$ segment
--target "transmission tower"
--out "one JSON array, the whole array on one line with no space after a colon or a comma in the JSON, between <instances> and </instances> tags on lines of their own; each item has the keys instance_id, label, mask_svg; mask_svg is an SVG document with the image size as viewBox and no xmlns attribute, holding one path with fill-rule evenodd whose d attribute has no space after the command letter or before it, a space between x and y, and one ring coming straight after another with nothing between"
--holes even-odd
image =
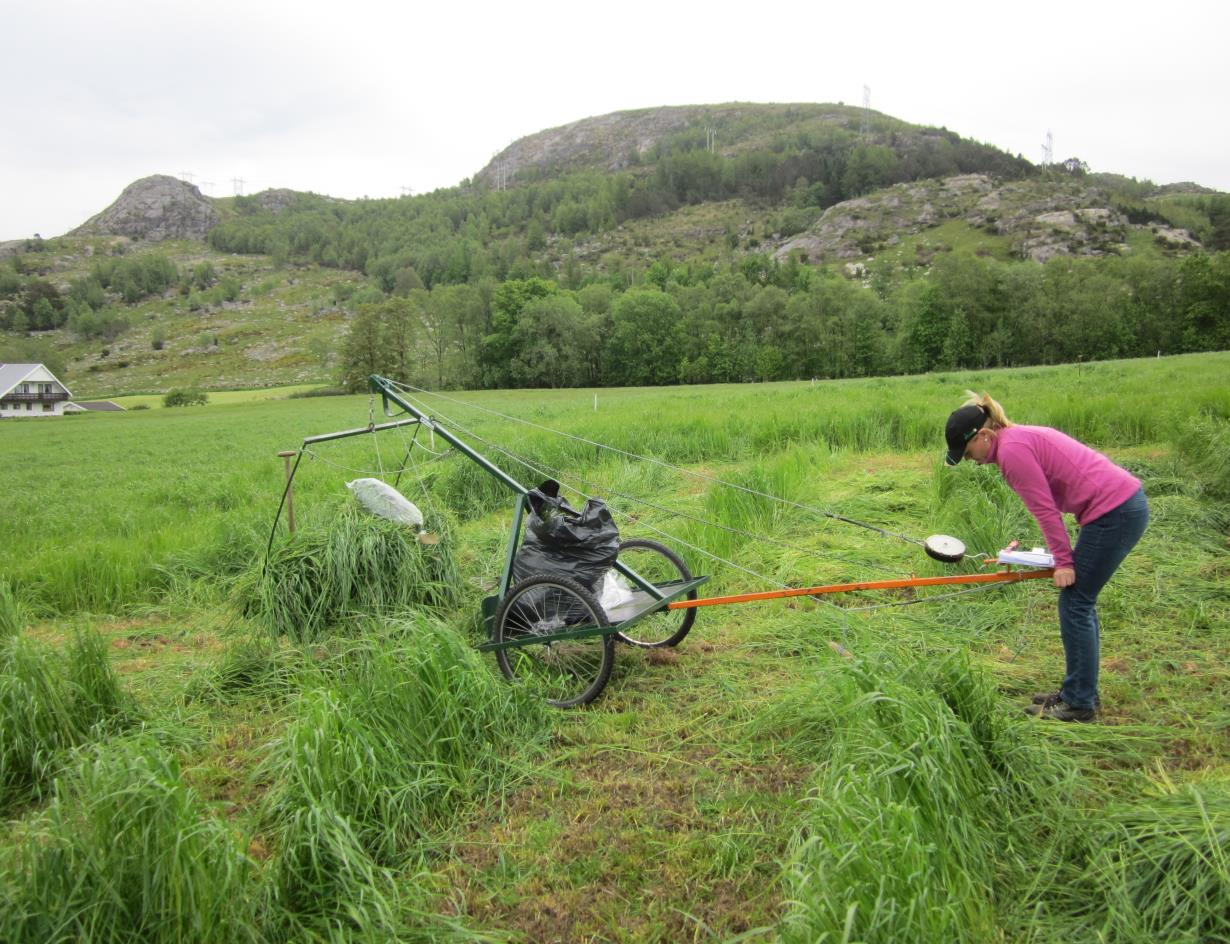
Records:
<instances>
[{"instance_id":1,"label":"transmission tower","mask_svg":"<svg viewBox=\"0 0 1230 944\"><path fill-rule=\"evenodd\" d=\"M214 182L212 181L202 180L200 187L203 192L209 195L212 195L212 190L214 186Z\"/></svg>"},{"instance_id":2,"label":"transmission tower","mask_svg":"<svg viewBox=\"0 0 1230 944\"><path fill-rule=\"evenodd\" d=\"M1042 164L1044 168L1051 166L1053 162L1053 137L1052 133L1049 129L1046 134L1046 140L1043 146L1043 159Z\"/></svg>"},{"instance_id":3,"label":"transmission tower","mask_svg":"<svg viewBox=\"0 0 1230 944\"><path fill-rule=\"evenodd\" d=\"M860 133L864 135L868 134L870 130L870 115L871 93L870 87L864 83L863 90L863 103L860 127Z\"/></svg>"},{"instance_id":4,"label":"transmission tower","mask_svg":"<svg viewBox=\"0 0 1230 944\"><path fill-rule=\"evenodd\" d=\"M193 184L195 180L195 174L189 171L184 171L180 170L179 175L180 179L190 184Z\"/></svg>"},{"instance_id":5,"label":"transmission tower","mask_svg":"<svg viewBox=\"0 0 1230 944\"><path fill-rule=\"evenodd\" d=\"M235 196L243 195L243 189L246 181L242 178L234 177L232 181Z\"/></svg>"},{"instance_id":6,"label":"transmission tower","mask_svg":"<svg viewBox=\"0 0 1230 944\"><path fill-rule=\"evenodd\" d=\"M412 196L414 193L414 188L407 186L403 185L400 187L401 195L404 196Z\"/></svg>"}]
</instances>

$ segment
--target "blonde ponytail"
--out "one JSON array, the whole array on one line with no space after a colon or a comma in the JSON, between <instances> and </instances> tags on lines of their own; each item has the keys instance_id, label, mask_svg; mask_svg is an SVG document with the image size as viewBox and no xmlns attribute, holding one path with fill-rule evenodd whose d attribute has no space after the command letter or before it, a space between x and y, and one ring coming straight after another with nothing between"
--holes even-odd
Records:
<instances>
[{"instance_id":1,"label":"blonde ponytail","mask_svg":"<svg viewBox=\"0 0 1230 944\"><path fill-rule=\"evenodd\" d=\"M967 389L966 394L970 399L962 406L979 406L985 411L988 417L988 426L993 429L1001 429L1011 427L1015 425L1006 415L1001 405L987 394L979 395Z\"/></svg>"}]
</instances>

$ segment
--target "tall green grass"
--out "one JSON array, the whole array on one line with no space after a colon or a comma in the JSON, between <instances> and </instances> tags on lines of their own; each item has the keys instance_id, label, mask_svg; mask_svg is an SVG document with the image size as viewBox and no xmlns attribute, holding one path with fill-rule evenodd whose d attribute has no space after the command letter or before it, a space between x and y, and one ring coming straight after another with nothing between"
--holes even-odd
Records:
<instances>
[{"instance_id":1,"label":"tall green grass","mask_svg":"<svg viewBox=\"0 0 1230 944\"><path fill-rule=\"evenodd\" d=\"M1101 919L1105 940L1127 944L1150 944L1154 942L1230 942L1230 784L1214 782L1206 784L1193 783L1148 800L1111 810L1089 867L1089 877L1097 890L1095 915Z\"/></svg>"},{"instance_id":2,"label":"tall green grass","mask_svg":"<svg viewBox=\"0 0 1230 944\"><path fill-rule=\"evenodd\" d=\"M458 600L460 580L448 538L447 523L438 515L429 515L426 525L441 536L439 544L421 545L412 530L345 505L327 525L306 529L275 546L266 568L258 562L238 589L245 613L255 617L275 634L299 642L314 641L348 615L394 613L414 608L447 608Z\"/></svg>"},{"instance_id":3,"label":"tall green grass","mask_svg":"<svg viewBox=\"0 0 1230 944\"><path fill-rule=\"evenodd\" d=\"M152 739L118 740L88 752L57 780L55 795L48 809L23 827L23 842L9 849L0 865L0 939L10 942L170 942L257 941L253 864L244 852L243 839L230 825L209 815L194 792L184 784L178 763Z\"/></svg>"},{"instance_id":4,"label":"tall green grass","mask_svg":"<svg viewBox=\"0 0 1230 944\"><path fill-rule=\"evenodd\" d=\"M229 645L222 657L207 669L196 674L184 690L189 700L227 702L243 697L260 697L270 702L277 701L291 694L305 670L305 661L302 652L292 647L282 646L265 635L252 638L242 638Z\"/></svg>"},{"instance_id":5,"label":"tall green grass","mask_svg":"<svg viewBox=\"0 0 1230 944\"><path fill-rule=\"evenodd\" d=\"M355 424L367 415L364 397L235 404L197 413L157 411L123 417L122 436L115 422L16 424L5 435L15 473L1 528L9 536L38 533L45 541L34 551L17 540L0 541L0 569L19 598L37 613L116 612L172 594L178 597L223 584L258 557L284 481L276 450L296 446L304 436ZM799 445L858 451L941 450L943 420L968 388L988 389L1018 422L1052 425L1102 448L1164 441L1195 415L1224 420L1230 413L1226 353L1072 366L828 382L601 391L597 412L591 391L498 391L458 395L463 400L669 462L702 466L741 461ZM305 462L296 479L296 508L305 527L330 514L346 477L400 460L405 444L393 433L376 456L376 437L358 437L317 447L322 463ZM439 405L484 438L576 475L603 463L592 448L449 403ZM506 506L512 498L500 484L460 456L419 469L440 502L462 518ZM50 463L70 471L87 455L91 464L90 489L82 490L77 476L48 477L42 472ZM490 456L527 484L536 484L535 475L498 455Z\"/></svg>"},{"instance_id":6,"label":"tall green grass","mask_svg":"<svg viewBox=\"0 0 1230 944\"><path fill-rule=\"evenodd\" d=\"M1039 528L1022 502L1005 481L997 468L966 463L950 468L937 461L933 475L930 502L932 527L938 532L956 536L965 542L970 553L996 554L1009 540L1019 539L1025 548L1041 540Z\"/></svg>"},{"instance_id":7,"label":"tall green grass","mask_svg":"<svg viewBox=\"0 0 1230 944\"><path fill-rule=\"evenodd\" d=\"M422 862L460 804L496 794L518 773L518 757L545 733L546 713L541 701L499 679L462 638L441 624L419 617L380 624L368 621L351 651L303 695L288 733L272 746L262 776L273 783L265 809L277 855L272 865L273 900L296 937L303 935L335 936L353 932L417 935L425 940L446 932L441 921L425 909L424 892L412 878L394 886L391 873Z\"/></svg>"},{"instance_id":8,"label":"tall green grass","mask_svg":"<svg viewBox=\"0 0 1230 944\"><path fill-rule=\"evenodd\" d=\"M1213 497L1223 502L1230 501L1230 419L1211 416L1193 417L1185 423L1174 440L1176 449Z\"/></svg>"},{"instance_id":9,"label":"tall green grass","mask_svg":"<svg viewBox=\"0 0 1230 944\"><path fill-rule=\"evenodd\" d=\"M14 636L20 631L25 621L24 608L6 579L0 578L0 640Z\"/></svg>"},{"instance_id":10,"label":"tall green grass","mask_svg":"<svg viewBox=\"0 0 1230 944\"><path fill-rule=\"evenodd\" d=\"M789 693L761 722L785 735L800 754L818 762L813 785L802 811L788 867L789 908L779 930L783 941L982 941L997 938L1003 911L1017 907L1037 868L1054 869L1076 819L1066 812L1072 796L1072 772L1066 763L1031 737L1024 724L997 707L994 687L955 656L930 666L895 669L890 662L841 663L822 677Z\"/></svg>"},{"instance_id":11,"label":"tall green grass","mask_svg":"<svg viewBox=\"0 0 1230 944\"><path fill-rule=\"evenodd\" d=\"M93 738L102 737L137 719L137 708L121 687L109 660L105 644L95 632L78 632L66 654L58 654L19 635L0 640L0 808L41 795L63 760L64 752Z\"/></svg>"}]
</instances>

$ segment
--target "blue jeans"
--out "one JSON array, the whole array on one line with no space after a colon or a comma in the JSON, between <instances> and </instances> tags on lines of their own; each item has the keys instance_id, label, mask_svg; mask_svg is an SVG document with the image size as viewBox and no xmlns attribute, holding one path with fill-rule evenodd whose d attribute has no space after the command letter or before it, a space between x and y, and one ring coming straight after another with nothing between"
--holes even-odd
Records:
<instances>
[{"instance_id":1,"label":"blue jeans","mask_svg":"<svg viewBox=\"0 0 1230 944\"><path fill-rule=\"evenodd\" d=\"M1075 583L1060 591L1058 604L1061 636L1065 652L1066 673L1060 692L1062 700L1072 707L1080 709L1094 708L1097 702L1100 652L1100 625L1096 605L1100 592L1144 533L1149 517L1149 507L1142 489L1117 507L1081 527L1074 552Z\"/></svg>"}]
</instances>

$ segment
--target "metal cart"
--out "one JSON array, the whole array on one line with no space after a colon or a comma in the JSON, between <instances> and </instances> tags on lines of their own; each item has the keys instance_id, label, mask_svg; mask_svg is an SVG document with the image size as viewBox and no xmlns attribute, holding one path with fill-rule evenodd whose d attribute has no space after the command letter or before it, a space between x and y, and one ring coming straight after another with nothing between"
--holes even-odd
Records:
<instances>
[{"instance_id":1,"label":"metal cart","mask_svg":"<svg viewBox=\"0 0 1230 944\"><path fill-rule=\"evenodd\" d=\"M528 682L553 706L569 707L588 703L598 696L608 682L613 667L615 640L646 648L675 646L686 636L695 619L695 608L671 609L669 604L698 597L696 591L709 577L693 575L682 559L665 545L646 539L623 540L613 568L622 592L618 603L605 610L593 591L568 577L542 573L513 582L513 561L521 541L530 490L400 395L394 382L375 374L369 378L372 393L381 395L384 415L392 417L399 415L394 406L439 436L509 488L515 495L513 521L497 592L482 601L482 616L489 638L478 650L493 652L503 674L510 680Z\"/></svg>"}]
</instances>

